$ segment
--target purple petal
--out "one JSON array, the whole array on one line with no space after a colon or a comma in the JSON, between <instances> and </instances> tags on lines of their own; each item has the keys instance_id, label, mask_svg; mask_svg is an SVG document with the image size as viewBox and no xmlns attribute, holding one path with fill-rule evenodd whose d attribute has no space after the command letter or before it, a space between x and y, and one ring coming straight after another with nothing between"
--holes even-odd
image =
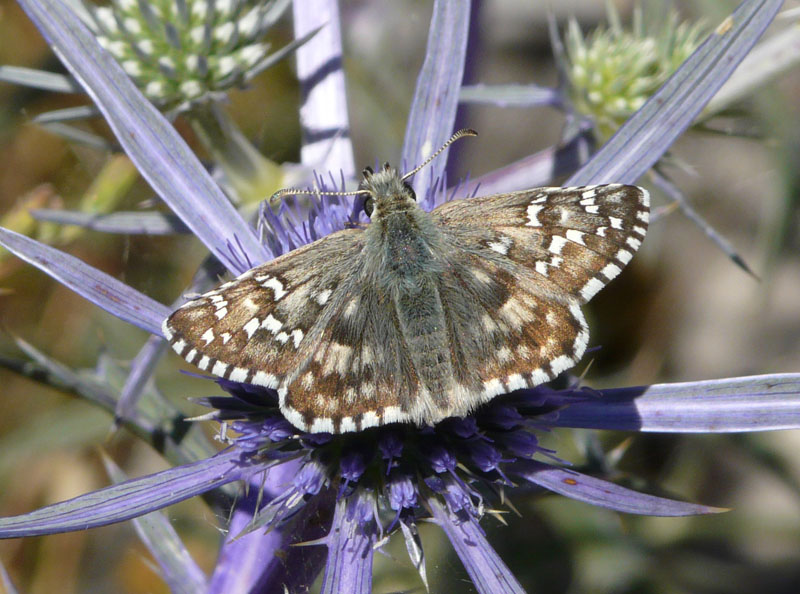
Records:
<instances>
[{"instance_id":1,"label":"purple petal","mask_svg":"<svg viewBox=\"0 0 800 594\"><path fill-rule=\"evenodd\" d=\"M0 65L0 80L6 82L53 92L70 93L80 92L81 88L71 77L61 74L22 67L6 65Z\"/></svg>"},{"instance_id":2,"label":"purple petal","mask_svg":"<svg viewBox=\"0 0 800 594\"><path fill-rule=\"evenodd\" d=\"M561 92L555 88L539 86L534 84L526 85L515 84L507 85L489 85L479 84L461 87L459 98L460 103L487 104L504 107L561 106Z\"/></svg>"},{"instance_id":3,"label":"purple petal","mask_svg":"<svg viewBox=\"0 0 800 594\"><path fill-rule=\"evenodd\" d=\"M337 0L305 0L293 2L293 15L295 38L300 39L316 29L321 28L309 41L298 48L296 52L297 74L300 81L303 100L300 116L303 133L302 163L321 170L340 171L349 179L355 178L355 167L350 135L344 74L342 68L341 26Z\"/></svg>"},{"instance_id":4,"label":"purple petal","mask_svg":"<svg viewBox=\"0 0 800 594\"><path fill-rule=\"evenodd\" d=\"M470 20L470 2L466 0L455 2L447 0L435 0L424 61L419 74L406 129L401 165L410 169L420 164L444 143L452 135L458 103L458 91L462 83ZM412 184L421 202L426 195L426 189L431 186L433 181L441 177L446 167L446 152L412 180Z\"/></svg>"},{"instance_id":5,"label":"purple petal","mask_svg":"<svg viewBox=\"0 0 800 594\"><path fill-rule=\"evenodd\" d=\"M266 530L257 530L242 534L252 521L258 506L260 485L251 484L250 494L237 503L227 531L228 536L221 548L207 594L238 592L263 592L282 591L282 585L286 584L291 592L304 591L300 586L310 586L324 565L325 551L324 547L306 547L292 546L302 541L319 539L324 536L324 529L314 516L320 513L319 505L323 503L324 497L313 498L299 513L300 521L288 525L280 529ZM279 486L288 487L297 471L298 463L293 461L271 468L268 474L269 484L265 485L264 497L271 499L280 493Z\"/></svg>"},{"instance_id":6,"label":"purple petal","mask_svg":"<svg viewBox=\"0 0 800 594\"><path fill-rule=\"evenodd\" d=\"M158 336L151 336L131 363L130 370L115 408L115 418L120 419L127 419L135 409L140 397L143 393L146 384L152 375L166 350L167 343Z\"/></svg>"},{"instance_id":7,"label":"purple petal","mask_svg":"<svg viewBox=\"0 0 800 594\"><path fill-rule=\"evenodd\" d=\"M349 497L340 499L337 503L330 532L326 540L329 552L322 586L320 594L336 594L341 593L368 594L371 590L373 555L373 546L376 540L376 528L373 516L373 502L371 496L358 490Z\"/></svg>"},{"instance_id":8,"label":"purple petal","mask_svg":"<svg viewBox=\"0 0 800 594\"><path fill-rule=\"evenodd\" d=\"M246 262L260 263L268 257L252 229L244 221L171 125L142 95L114 59L100 48L95 38L64 2L57 0L20 0L20 4L54 49L74 77L81 83L100 109L128 155L153 188L183 221L230 270L241 273L248 267ZM244 254L235 253L240 246Z\"/></svg>"},{"instance_id":9,"label":"purple petal","mask_svg":"<svg viewBox=\"0 0 800 594\"><path fill-rule=\"evenodd\" d=\"M601 390L599 398L586 400L562 410L551 424L557 426L650 432L689 433L715 433L794 429L800 428L800 374L775 374L768 375Z\"/></svg>"},{"instance_id":10,"label":"purple petal","mask_svg":"<svg viewBox=\"0 0 800 594\"><path fill-rule=\"evenodd\" d=\"M487 541L483 532L478 523L471 516L464 518L454 515L444 507L436 496L429 496L427 502L434 518L445 532L478 591L484 594L517 593L524 594L525 591L496 552Z\"/></svg>"},{"instance_id":11,"label":"purple petal","mask_svg":"<svg viewBox=\"0 0 800 594\"><path fill-rule=\"evenodd\" d=\"M181 233L186 233L190 231L177 216L156 212L119 212L108 214L87 213L54 209L36 209L30 211L31 216L38 220L74 225L102 232L124 234L162 235Z\"/></svg>"},{"instance_id":12,"label":"purple petal","mask_svg":"<svg viewBox=\"0 0 800 594\"><path fill-rule=\"evenodd\" d=\"M567 180L567 185L576 185L612 182L633 183L653 165L687 127L728 78L765 30L783 4L783 0L749 0L742 3L681 66L651 98L618 131L592 158L587 164Z\"/></svg>"},{"instance_id":13,"label":"purple petal","mask_svg":"<svg viewBox=\"0 0 800 594\"><path fill-rule=\"evenodd\" d=\"M44 507L24 515L0 518L0 538L16 538L80 530L111 524L140 516L253 474L254 470L240 464L240 453L235 450L229 450L213 457L94 491L69 500Z\"/></svg>"},{"instance_id":14,"label":"purple petal","mask_svg":"<svg viewBox=\"0 0 800 594\"><path fill-rule=\"evenodd\" d=\"M115 316L155 335L161 336L161 323L170 313L166 307L102 272L69 255L20 234L0 228L0 244L19 257L37 267L64 285Z\"/></svg>"},{"instance_id":15,"label":"purple petal","mask_svg":"<svg viewBox=\"0 0 800 594\"><path fill-rule=\"evenodd\" d=\"M207 578L203 571L199 568L183 544L168 518L160 512L152 512L133 520L133 524L140 539L145 545L161 569L161 575L172 593L189 594L206 591ZM109 459L104 456L104 462L108 473L116 483L121 483L127 479L117 466Z\"/></svg>"},{"instance_id":16,"label":"purple petal","mask_svg":"<svg viewBox=\"0 0 800 594\"><path fill-rule=\"evenodd\" d=\"M458 190L460 195L469 196L478 191L481 196L549 185L557 178L575 170L583 161L580 155L589 153L589 134L588 130L561 146L548 148L501 168L469 181Z\"/></svg>"},{"instance_id":17,"label":"purple petal","mask_svg":"<svg viewBox=\"0 0 800 594\"><path fill-rule=\"evenodd\" d=\"M533 460L519 460L508 468L508 472L562 495L597 506L622 512L658 516L686 516L721 512L725 509L681 502L640 493L617 485L613 483L581 474L571 470L555 467Z\"/></svg>"}]
</instances>

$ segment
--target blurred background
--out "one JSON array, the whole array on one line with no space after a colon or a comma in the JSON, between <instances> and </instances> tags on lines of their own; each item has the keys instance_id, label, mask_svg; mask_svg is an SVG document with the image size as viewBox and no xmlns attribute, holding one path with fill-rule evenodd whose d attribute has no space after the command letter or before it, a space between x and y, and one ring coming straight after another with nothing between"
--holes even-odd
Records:
<instances>
[{"instance_id":1,"label":"blurred background","mask_svg":"<svg viewBox=\"0 0 800 594\"><path fill-rule=\"evenodd\" d=\"M594 359L585 381L595 388L800 371L800 69L795 69L737 105L734 117L723 119L716 132L689 131L674 145L671 177L699 213L729 241L759 279L740 269L693 223L676 210L654 223L639 256L588 308ZM724 436L636 435L557 430L544 439L562 458L591 467L604 452L607 476L634 488L732 510L717 516L679 519L625 516L548 494L514 499L521 516L506 514L507 527L488 516L483 523L492 543L528 591L546 593L797 592L800 575L800 431ZM30 122L37 113L86 103L84 97L39 91L0 82L0 224L44 239L165 304L177 298L204 256L204 248L192 237L119 236L34 222L26 213L30 208L68 208L103 198L93 181L112 155L68 141ZM0 515L20 514L109 484L98 453L105 451L132 477L168 467L159 455L124 430L113 431L111 417L83 401L0 368ZM358 166L385 160L397 163L416 77L425 49L432 3L409 0L378 2L344 0L341 4L352 133ZM0 250L0 355L20 358L14 335L73 369L92 369L100 358L124 365L141 347L147 335L113 318L16 258ZM22 592L166 592L129 523L84 532L0 542L0 559ZM517 0L479 1L466 83L555 85L557 77L548 35L546 4ZM480 138L461 141L451 171L476 177L559 142L564 116L553 108L507 108L471 105L462 107L457 125L476 128ZM231 92L228 112L265 156L279 163L299 161L298 90L290 58L256 78L249 89ZM15 2L0 0L0 63L63 72L59 62ZM197 498L166 510L194 557L206 570L213 568L222 518ZM432 592L472 591L468 577L440 530L432 526L422 532ZM424 591L398 540L376 555L375 592ZM189 416L200 412L186 397L211 394L214 387L179 375L177 357L167 355L158 370L157 384L164 395ZM645 10L674 6L683 20L716 26L738 3L708 0L699 2L644 2ZM562 30L574 15L585 34L607 22L604 1L557 2L553 11ZM118 179L128 180L115 208L132 211L153 202L153 192L122 163ZM270 35L276 47L292 40L288 17ZM192 146L203 152L189 126L179 118L175 124ZM614 2L625 24L631 17L632 1ZM95 134L109 134L97 117L81 125ZM671 202L650 185L656 206ZM576 371L587 368L588 355Z\"/></svg>"}]
</instances>

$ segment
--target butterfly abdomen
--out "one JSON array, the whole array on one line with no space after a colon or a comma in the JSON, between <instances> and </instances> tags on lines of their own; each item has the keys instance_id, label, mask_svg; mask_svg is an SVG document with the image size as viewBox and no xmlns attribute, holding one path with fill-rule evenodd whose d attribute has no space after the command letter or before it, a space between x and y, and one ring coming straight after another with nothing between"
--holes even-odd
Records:
<instances>
[{"instance_id":1,"label":"butterfly abdomen","mask_svg":"<svg viewBox=\"0 0 800 594\"><path fill-rule=\"evenodd\" d=\"M437 284L434 278L428 276L420 279L415 287L396 292L393 298L400 330L407 347L416 372L425 389L422 397L409 404L407 412L418 422L432 423L450 414L450 401L447 397L454 374L451 358L451 350L445 315Z\"/></svg>"}]
</instances>

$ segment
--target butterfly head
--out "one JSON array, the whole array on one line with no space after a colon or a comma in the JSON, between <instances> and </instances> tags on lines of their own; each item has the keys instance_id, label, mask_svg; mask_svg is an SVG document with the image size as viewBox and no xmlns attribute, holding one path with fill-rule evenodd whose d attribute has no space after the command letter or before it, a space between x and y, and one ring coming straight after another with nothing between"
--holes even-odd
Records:
<instances>
[{"instance_id":1,"label":"butterfly head","mask_svg":"<svg viewBox=\"0 0 800 594\"><path fill-rule=\"evenodd\" d=\"M366 195L364 208L367 215L374 220L393 212L407 211L416 207L416 196L412 186L402 178L397 170L394 169L386 162L378 172L374 172L372 168L368 167L363 170L363 178L359 187L359 192Z\"/></svg>"}]
</instances>

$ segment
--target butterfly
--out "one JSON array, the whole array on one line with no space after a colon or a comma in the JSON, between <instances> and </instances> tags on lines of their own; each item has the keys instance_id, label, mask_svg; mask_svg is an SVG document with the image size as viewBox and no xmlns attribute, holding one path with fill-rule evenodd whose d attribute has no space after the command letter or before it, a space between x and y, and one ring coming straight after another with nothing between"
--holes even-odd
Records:
<instances>
[{"instance_id":1,"label":"butterfly","mask_svg":"<svg viewBox=\"0 0 800 594\"><path fill-rule=\"evenodd\" d=\"M387 164L377 172L367 168L357 194L366 194L365 209L372 222L364 227L341 230L259 266L180 307L163 322L163 332L174 350L188 362L221 378L277 390L281 413L298 429L309 432L344 433L397 422L432 425L450 416L464 416L498 395L548 382L580 361L589 340L588 327L580 307L623 270L643 241L649 220L649 199L646 189L622 184L542 188L450 201L427 213L416 202L414 192L406 180L423 166L403 176ZM457 137L475 134L467 129L456 134L428 162Z\"/></svg>"}]
</instances>

